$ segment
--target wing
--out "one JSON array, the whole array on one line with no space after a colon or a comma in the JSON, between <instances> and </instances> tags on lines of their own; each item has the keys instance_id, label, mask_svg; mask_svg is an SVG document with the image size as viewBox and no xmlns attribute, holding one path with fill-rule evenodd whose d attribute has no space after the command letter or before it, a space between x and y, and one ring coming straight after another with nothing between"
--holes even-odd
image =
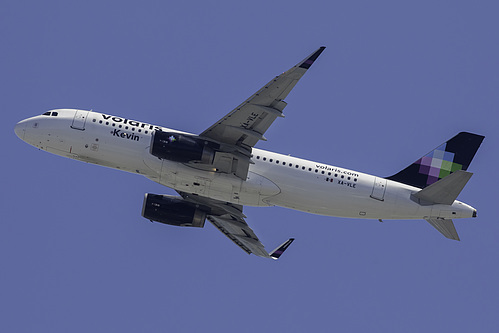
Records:
<instances>
[{"instance_id":1,"label":"wing","mask_svg":"<svg viewBox=\"0 0 499 333\"><path fill-rule=\"evenodd\" d=\"M230 147L215 157L214 167L223 172L232 173L245 180L250 162L251 148L260 140L266 140L264 134L277 117L283 117L282 111L287 104L284 99L323 51L326 47L321 47L308 57L287 71L273 79L253 95L205 131L200 134L201 137L209 138Z\"/></svg>"},{"instance_id":2,"label":"wing","mask_svg":"<svg viewBox=\"0 0 499 333\"><path fill-rule=\"evenodd\" d=\"M198 196L182 192L177 192L186 200L201 205L209 207L211 212L207 214L207 219L219 230L243 250L249 254L253 253L258 256L267 258L278 259L294 240L292 238L286 241L273 251L269 253L266 251L264 246L253 231L245 221L245 216L242 212L243 206Z\"/></svg>"}]
</instances>

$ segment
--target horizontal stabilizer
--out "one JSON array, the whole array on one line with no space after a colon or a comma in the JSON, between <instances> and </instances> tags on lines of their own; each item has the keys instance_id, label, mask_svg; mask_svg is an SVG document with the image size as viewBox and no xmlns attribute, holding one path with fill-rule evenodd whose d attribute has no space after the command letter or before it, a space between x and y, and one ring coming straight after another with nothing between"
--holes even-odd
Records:
<instances>
[{"instance_id":1,"label":"horizontal stabilizer","mask_svg":"<svg viewBox=\"0 0 499 333\"><path fill-rule=\"evenodd\" d=\"M446 177L434 183L414 194L413 197L417 199L419 203L423 205L428 204L437 204L452 205L462 190L473 174L462 170L458 170Z\"/></svg>"},{"instance_id":2,"label":"horizontal stabilizer","mask_svg":"<svg viewBox=\"0 0 499 333\"><path fill-rule=\"evenodd\" d=\"M450 219L440 219L434 218L436 219L426 219L430 224L447 238L455 240L460 241L459 237L456 230L452 220Z\"/></svg>"},{"instance_id":3,"label":"horizontal stabilizer","mask_svg":"<svg viewBox=\"0 0 499 333\"><path fill-rule=\"evenodd\" d=\"M279 258L284 252L291 244L294 240L294 238L290 238L273 251L269 253L270 257L275 260L279 259Z\"/></svg>"}]
</instances>

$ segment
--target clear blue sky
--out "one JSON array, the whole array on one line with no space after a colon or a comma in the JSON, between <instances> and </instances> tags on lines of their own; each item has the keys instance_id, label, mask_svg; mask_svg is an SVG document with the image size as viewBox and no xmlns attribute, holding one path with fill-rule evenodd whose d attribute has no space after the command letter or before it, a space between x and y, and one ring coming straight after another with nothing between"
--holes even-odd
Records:
<instances>
[{"instance_id":1,"label":"clear blue sky","mask_svg":"<svg viewBox=\"0 0 499 333\"><path fill-rule=\"evenodd\" d=\"M183 1L2 1L0 5L1 139L3 146L0 211L0 332L187 332L191 331L244 332L496 332L499 325L499 223L497 215L497 194L499 78L498 5L496 1L419 1L415 3L396 1ZM140 216L144 192L174 194L170 190L139 176L65 159L37 150L18 139L12 130L17 121L59 107L91 109L199 134L276 75L288 69L322 44L328 48L287 98L286 118L277 120L257 147L383 176L397 172L462 130L487 136L469 170L475 173L459 198L478 208L479 218L455 221L462 242L448 241L424 221L368 221L316 216L280 208L245 208L248 221L269 250L290 236L297 240L278 262L246 255L209 223L201 230L151 224Z\"/></svg>"}]
</instances>

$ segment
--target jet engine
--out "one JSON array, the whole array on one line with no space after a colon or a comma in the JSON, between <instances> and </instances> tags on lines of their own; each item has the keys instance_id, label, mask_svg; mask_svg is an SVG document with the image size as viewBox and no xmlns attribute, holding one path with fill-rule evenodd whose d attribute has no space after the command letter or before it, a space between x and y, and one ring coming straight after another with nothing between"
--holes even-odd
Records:
<instances>
[{"instance_id":1,"label":"jet engine","mask_svg":"<svg viewBox=\"0 0 499 333\"><path fill-rule=\"evenodd\" d=\"M144 199L142 211L142 216L150 220L166 224L178 226L193 227L203 228L207 213L210 210L206 207L203 207L187 201L179 197L166 195L161 195L146 193Z\"/></svg>"},{"instance_id":2,"label":"jet engine","mask_svg":"<svg viewBox=\"0 0 499 333\"><path fill-rule=\"evenodd\" d=\"M165 159L177 162L186 163L193 161L199 161L204 164L212 164L214 159L215 151L219 145L195 136L171 132L155 131L152 136L150 150L151 154L161 159Z\"/></svg>"}]
</instances>

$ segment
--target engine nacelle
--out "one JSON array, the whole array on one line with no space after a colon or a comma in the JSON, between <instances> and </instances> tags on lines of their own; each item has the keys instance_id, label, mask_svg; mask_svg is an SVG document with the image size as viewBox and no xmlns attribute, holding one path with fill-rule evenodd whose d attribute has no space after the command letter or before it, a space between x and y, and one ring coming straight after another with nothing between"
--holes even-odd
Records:
<instances>
[{"instance_id":1,"label":"engine nacelle","mask_svg":"<svg viewBox=\"0 0 499 333\"><path fill-rule=\"evenodd\" d=\"M144 199L142 211L142 216L150 220L170 225L202 228L204 225L207 213L207 209L204 209L179 197L166 195L159 195L148 193L146 193Z\"/></svg>"},{"instance_id":2,"label":"engine nacelle","mask_svg":"<svg viewBox=\"0 0 499 333\"><path fill-rule=\"evenodd\" d=\"M186 163L193 161L199 161L204 164L212 164L214 159L215 151L218 145L212 142L199 138L199 137L172 132L155 131L152 136L150 150L151 154L161 159L165 159L177 162Z\"/></svg>"}]
</instances>

